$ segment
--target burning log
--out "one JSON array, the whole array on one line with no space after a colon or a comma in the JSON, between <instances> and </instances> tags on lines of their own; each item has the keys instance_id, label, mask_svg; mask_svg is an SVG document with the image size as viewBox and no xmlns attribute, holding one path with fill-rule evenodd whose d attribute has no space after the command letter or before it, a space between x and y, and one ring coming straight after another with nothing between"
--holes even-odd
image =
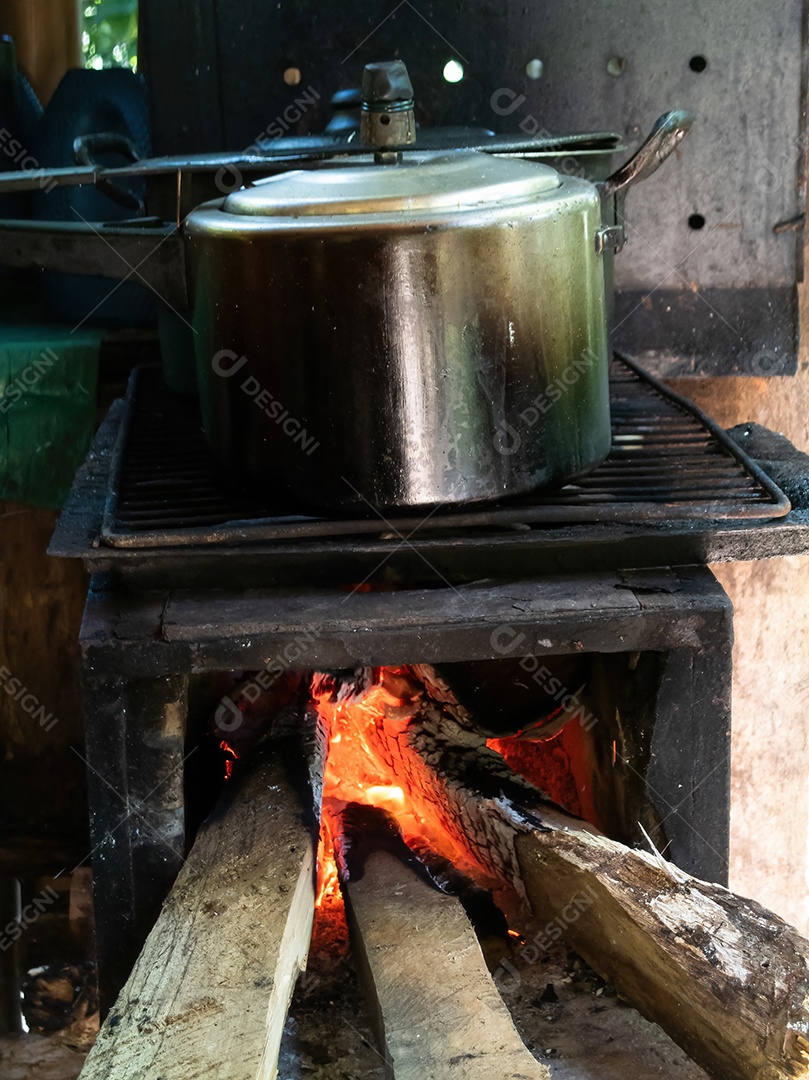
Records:
<instances>
[{"instance_id":1,"label":"burning log","mask_svg":"<svg viewBox=\"0 0 809 1080\"><path fill-rule=\"evenodd\" d=\"M341 883L351 935L352 950L373 1014L389 1080L420 1080L427 1075L435 1080L550 1080L549 1070L535 1060L522 1041L488 971L477 939L459 899L439 890L419 865L384 811L352 804L343 814L338 841L338 860L342 867Z\"/></svg>"},{"instance_id":2,"label":"burning log","mask_svg":"<svg viewBox=\"0 0 809 1080\"><path fill-rule=\"evenodd\" d=\"M382 672L379 684L359 694L362 740L383 774L397 777L409 815L420 820L425 830L441 831L473 867L482 883L506 879L540 915L563 929L569 943L642 1014L656 1022L702 1066L720 1080L782 1080L809 1075L809 940L758 904L684 874L657 854L629 849L548 804L537 790L515 775L469 726L459 724L445 707L430 699L405 671ZM349 697L319 686L319 710L333 724L353 708Z\"/></svg>"},{"instance_id":3,"label":"burning log","mask_svg":"<svg viewBox=\"0 0 809 1080\"><path fill-rule=\"evenodd\" d=\"M204 824L127 983L106 1020L81 1074L82 1080L128 1080L136 1076L183 1080L226 1075L229 1080L250 1080L275 1076L282 1032L296 978L307 958L315 903L316 818L320 800L323 749L311 753L309 795L302 794L307 784L292 784L289 778L290 761L300 760L300 746L280 742L271 757L257 750L258 760L247 763L246 772L233 780L216 810Z\"/></svg>"}]
</instances>

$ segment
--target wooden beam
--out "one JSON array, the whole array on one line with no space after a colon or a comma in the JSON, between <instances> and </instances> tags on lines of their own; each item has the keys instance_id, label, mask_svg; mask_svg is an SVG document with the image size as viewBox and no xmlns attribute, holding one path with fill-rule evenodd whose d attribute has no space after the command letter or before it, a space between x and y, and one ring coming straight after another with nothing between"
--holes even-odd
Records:
<instances>
[{"instance_id":1,"label":"wooden beam","mask_svg":"<svg viewBox=\"0 0 809 1080\"><path fill-rule=\"evenodd\" d=\"M1 0L0 5L0 32L11 35L16 42L19 67L27 76L43 105L47 104L66 70L73 67L80 67L82 63L80 33L78 20L79 6L75 0L37 0L36 4L27 0Z\"/></svg>"},{"instance_id":2,"label":"wooden beam","mask_svg":"<svg viewBox=\"0 0 809 1080\"><path fill-rule=\"evenodd\" d=\"M413 868L413 857L402 840L387 834L378 845L376 833L385 831L383 812L361 807L362 817L357 829L342 832L342 885L355 963L358 967L385 1059L386 1078L396 1080L550 1080L549 1070L535 1060L523 1043L489 973L478 940L459 899L442 892Z\"/></svg>"},{"instance_id":3,"label":"wooden beam","mask_svg":"<svg viewBox=\"0 0 809 1080\"><path fill-rule=\"evenodd\" d=\"M282 1032L294 983L307 958L314 910L316 833L313 803L319 811L322 753L314 753L308 793L289 779L289 764L299 746L279 742L277 754L261 756L233 785L201 830L128 981L101 1029L80 1080L128 1080L135 1076L185 1080L268 1080L275 1076Z\"/></svg>"}]
</instances>

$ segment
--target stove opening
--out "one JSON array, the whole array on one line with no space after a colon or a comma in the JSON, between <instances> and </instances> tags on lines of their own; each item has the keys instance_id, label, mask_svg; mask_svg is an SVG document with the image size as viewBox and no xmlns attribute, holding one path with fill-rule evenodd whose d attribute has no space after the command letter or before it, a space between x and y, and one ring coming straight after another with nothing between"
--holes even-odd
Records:
<instances>
[{"instance_id":1,"label":"stove opening","mask_svg":"<svg viewBox=\"0 0 809 1080\"><path fill-rule=\"evenodd\" d=\"M406 725L411 702L424 693L458 720L472 741L501 755L507 765L563 810L589 822L610 837L629 844L642 842L641 825L663 851L667 843L660 814L650 798L646 782L661 674L661 653L648 652L512 658L427 665L400 665L336 673L285 671L269 678L266 672L223 673L198 679L191 695L190 729L199 746L187 765L187 818L192 833L210 810L223 784L261 739L298 724L302 708L314 709L325 727L329 743L324 785L320 862L320 901L339 891L334 856L334 828L339 812L350 804L381 808L395 820L406 843L418 851L429 851L491 888L493 883L451 825L447 825L431 791L424 791L389 753L395 742L397 715ZM388 737L383 745L377 736L383 717Z\"/></svg>"}]
</instances>

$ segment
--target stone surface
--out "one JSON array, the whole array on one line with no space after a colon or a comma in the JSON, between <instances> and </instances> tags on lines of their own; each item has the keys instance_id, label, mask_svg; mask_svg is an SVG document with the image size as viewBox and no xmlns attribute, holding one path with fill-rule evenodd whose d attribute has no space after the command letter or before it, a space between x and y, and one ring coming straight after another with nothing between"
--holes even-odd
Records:
<instances>
[{"instance_id":1,"label":"stone surface","mask_svg":"<svg viewBox=\"0 0 809 1080\"><path fill-rule=\"evenodd\" d=\"M711 568L732 599L736 610L735 624L730 887L756 899L805 932L809 930L809 774L806 765L809 728L809 557L760 562L716 565ZM809 451L809 289L801 288L801 348L798 373L793 377L688 379L672 381L673 388L697 403L725 427L752 420L785 435L803 452Z\"/></svg>"},{"instance_id":2,"label":"stone surface","mask_svg":"<svg viewBox=\"0 0 809 1080\"><path fill-rule=\"evenodd\" d=\"M809 746L809 557L760 563L726 564L712 568L734 601L736 610L735 629L731 795L731 840L730 887L756 899L805 932L809 926L809 776L806 765Z\"/></svg>"}]
</instances>

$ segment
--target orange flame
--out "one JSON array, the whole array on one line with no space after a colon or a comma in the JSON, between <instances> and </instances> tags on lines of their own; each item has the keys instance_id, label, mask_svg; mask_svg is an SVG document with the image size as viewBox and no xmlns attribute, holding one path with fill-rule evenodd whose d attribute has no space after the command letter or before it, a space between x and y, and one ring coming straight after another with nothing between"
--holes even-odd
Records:
<instances>
[{"instance_id":1,"label":"orange flame","mask_svg":"<svg viewBox=\"0 0 809 1080\"><path fill-rule=\"evenodd\" d=\"M348 701L332 702L327 692L314 695L316 708L329 733L329 747L324 776L322 825L319 849L318 905L340 896L333 840L338 815L347 803L354 802L382 808L395 818L406 842L425 841L431 849L452 861L456 866L468 868L470 860L444 827L426 795L407 785L403 771L397 774L395 763L385 759L384 742L379 740L377 729L383 722L388 732L404 728L410 718L408 690L416 691L405 668L380 668L379 681L359 697Z\"/></svg>"},{"instance_id":2,"label":"orange flame","mask_svg":"<svg viewBox=\"0 0 809 1080\"><path fill-rule=\"evenodd\" d=\"M234 763L238 760L240 755L226 740L221 740L219 744L220 748L225 755L225 781L229 780L232 776Z\"/></svg>"},{"instance_id":3,"label":"orange flame","mask_svg":"<svg viewBox=\"0 0 809 1080\"><path fill-rule=\"evenodd\" d=\"M403 789L396 785L373 785L366 790L367 798L373 805L383 807L389 811L394 812L405 807L405 795Z\"/></svg>"},{"instance_id":4,"label":"orange flame","mask_svg":"<svg viewBox=\"0 0 809 1080\"><path fill-rule=\"evenodd\" d=\"M316 904L318 908L326 904L340 899L339 882L333 842L332 819L328 814L324 813L321 822L321 831L319 840L317 857L318 873Z\"/></svg>"},{"instance_id":5,"label":"orange flame","mask_svg":"<svg viewBox=\"0 0 809 1080\"><path fill-rule=\"evenodd\" d=\"M507 764L514 772L523 777L569 812L577 816L585 816L580 794L571 764L570 756L575 750L566 742L568 729L563 728L544 740L524 740L518 735L487 739L487 747L501 755Z\"/></svg>"}]
</instances>

